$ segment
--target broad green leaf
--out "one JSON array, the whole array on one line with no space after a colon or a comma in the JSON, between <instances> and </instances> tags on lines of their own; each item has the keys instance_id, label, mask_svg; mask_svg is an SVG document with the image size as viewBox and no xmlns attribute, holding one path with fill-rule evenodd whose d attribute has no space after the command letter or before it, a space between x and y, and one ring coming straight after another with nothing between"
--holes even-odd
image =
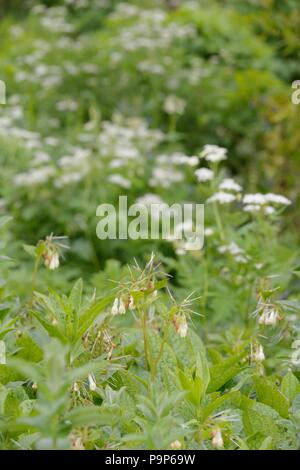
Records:
<instances>
[{"instance_id":1,"label":"broad green leaf","mask_svg":"<svg viewBox=\"0 0 300 470\"><path fill-rule=\"evenodd\" d=\"M242 410L247 410L245 409L250 408L254 405L254 401L243 395L238 391L233 391L228 393L227 393L222 396L217 398L211 403L204 408L203 413L203 418L205 419L211 415L214 414L224 406L229 407L234 407L238 408Z\"/></svg>"},{"instance_id":2,"label":"broad green leaf","mask_svg":"<svg viewBox=\"0 0 300 470\"><path fill-rule=\"evenodd\" d=\"M239 364L241 360L247 354L243 352L237 355L231 357L227 359L214 365L210 369L210 381L208 387L208 392L213 392L218 390L231 379L237 375L243 370L245 366Z\"/></svg>"},{"instance_id":3,"label":"broad green leaf","mask_svg":"<svg viewBox=\"0 0 300 470\"><path fill-rule=\"evenodd\" d=\"M0 364L0 383L2 384L6 384L10 382L14 382L22 380L24 377L24 375L18 372L14 369L6 364Z\"/></svg>"},{"instance_id":4,"label":"broad green leaf","mask_svg":"<svg viewBox=\"0 0 300 470\"><path fill-rule=\"evenodd\" d=\"M30 311L41 324L48 333L50 337L56 338L60 339L63 343L68 343L68 339L65 335L65 334L61 332L58 326L54 325L43 319L41 314L40 313L35 311Z\"/></svg>"},{"instance_id":5,"label":"broad green leaf","mask_svg":"<svg viewBox=\"0 0 300 470\"><path fill-rule=\"evenodd\" d=\"M16 346L19 348L15 357L30 361L31 362L39 362L42 360L43 356L43 352L40 346L26 333L24 333L16 339Z\"/></svg>"},{"instance_id":6,"label":"broad green leaf","mask_svg":"<svg viewBox=\"0 0 300 470\"><path fill-rule=\"evenodd\" d=\"M95 303L82 313L79 319L79 323L78 336L83 336L87 331L96 319L103 311L113 300L115 296L107 296L95 302Z\"/></svg>"},{"instance_id":7,"label":"broad green leaf","mask_svg":"<svg viewBox=\"0 0 300 470\"><path fill-rule=\"evenodd\" d=\"M284 418L288 418L289 414L289 402L282 393L278 390L274 384L270 382L265 378L257 376L254 376L253 379L255 387L258 400L259 401L273 408Z\"/></svg>"},{"instance_id":8,"label":"broad green leaf","mask_svg":"<svg viewBox=\"0 0 300 470\"><path fill-rule=\"evenodd\" d=\"M266 437L274 439L278 439L279 435L279 429L275 421L269 416L261 413L252 408L248 408L243 413L243 419L244 429L246 434L248 438L251 438L251 446L255 448L261 447L265 441Z\"/></svg>"},{"instance_id":9,"label":"broad green leaf","mask_svg":"<svg viewBox=\"0 0 300 470\"><path fill-rule=\"evenodd\" d=\"M292 372L288 372L284 377L281 384L281 391L284 396L288 399L290 403L292 403L297 394L300 393L300 384L298 380Z\"/></svg>"},{"instance_id":10,"label":"broad green leaf","mask_svg":"<svg viewBox=\"0 0 300 470\"><path fill-rule=\"evenodd\" d=\"M90 426L111 426L115 425L119 423L122 414L119 408L120 407L112 406L110 411L106 410L102 410L100 406L90 406L84 407L76 408L68 412L65 416L65 421L70 421L74 427L79 427L87 425Z\"/></svg>"}]
</instances>

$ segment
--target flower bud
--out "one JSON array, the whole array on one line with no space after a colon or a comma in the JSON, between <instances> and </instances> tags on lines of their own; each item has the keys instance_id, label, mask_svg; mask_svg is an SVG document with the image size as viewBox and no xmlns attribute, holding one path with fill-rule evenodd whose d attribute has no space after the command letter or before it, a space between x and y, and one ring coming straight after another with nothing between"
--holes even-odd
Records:
<instances>
[{"instance_id":1,"label":"flower bud","mask_svg":"<svg viewBox=\"0 0 300 470\"><path fill-rule=\"evenodd\" d=\"M179 315L175 320L175 326L176 330L180 337L186 337L188 329L188 325L186 321L186 317L183 315Z\"/></svg>"},{"instance_id":2,"label":"flower bud","mask_svg":"<svg viewBox=\"0 0 300 470\"><path fill-rule=\"evenodd\" d=\"M212 444L215 448L219 449L224 447L224 444L221 431L219 428L218 428L211 432L212 436Z\"/></svg>"},{"instance_id":3,"label":"flower bud","mask_svg":"<svg viewBox=\"0 0 300 470\"><path fill-rule=\"evenodd\" d=\"M111 310L112 315L116 316L119 312L119 299L117 298L115 298L112 309Z\"/></svg>"},{"instance_id":4,"label":"flower bud","mask_svg":"<svg viewBox=\"0 0 300 470\"><path fill-rule=\"evenodd\" d=\"M89 389L92 391L95 391L97 387L96 383L92 375L90 373L88 376L89 385Z\"/></svg>"},{"instance_id":5,"label":"flower bud","mask_svg":"<svg viewBox=\"0 0 300 470\"><path fill-rule=\"evenodd\" d=\"M178 440L173 441L170 445L170 448L174 450L180 450L182 446L181 442Z\"/></svg>"},{"instance_id":6,"label":"flower bud","mask_svg":"<svg viewBox=\"0 0 300 470\"><path fill-rule=\"evenodd\" d=\"M126 312L126 308L122 300L120 300L119 309L119 314L125 314Z\"/></svg>"},{"instance_id":7,"label":"flower bud","mask_svg":"<svg viewBox=\"0 0 300 470\"><path fill-rule=\"evenodd\" d=\"M49 250L44 254L44 263L47 268L51 270L54 270L58 268L60 263L59 262L59 254L57 251Z\"/></svg>"},{"instance_id":8,"label":"flower bud","mask_svg":"<svg viewBox=\"0 0 300 470\"><path fill-rule=\"evenodd\" d=\"M130 297L129 304L128 306L130 310L134 310L135 309L135 305L133 296L131 294Z\"/></svg>"}]
</instances>

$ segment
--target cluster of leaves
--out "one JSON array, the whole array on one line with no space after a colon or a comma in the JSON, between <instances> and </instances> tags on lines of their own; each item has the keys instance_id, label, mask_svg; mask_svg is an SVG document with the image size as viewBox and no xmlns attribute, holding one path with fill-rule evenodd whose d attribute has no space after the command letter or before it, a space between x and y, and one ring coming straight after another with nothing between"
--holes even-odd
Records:
<instances>
[{"instance_id":1,"label":"cluster of leaves","mask_svg":"<svg viewBox=\"0 0 300 470\"><path fill-rule=\"evenodd\" d=\"M257 322L253 319L245 329L233 328L224 335L206 329L207 348L202 344L203 330L196 318L185 334L180 334L180 325L195 315L191 307L195 301L189 297L178 303L168 289L166 276L152 256L145 268L134 265L112 291L100 299L84 295L82 280L77 281L67 297L52 290L47 295L36 292L14 317L11 309L2 309L0 351L0 426L1 448L6 449L180 449L297 449L300 444L300 384L295 374L281 370L282 358L263 361L253 355L254 338L266 338L267 332L257 331ZM260 293L265 303L274 292L262 287ZM273 337L279 334L273 331L269 339L268 352L277 348ZM125 307L121 313L113 311L116 300ZM295 310L299 308L295 303L289 307ZM282 311L287 311L288 305L282 306ZM291 329L286 328L286 334L292 334Z\"/></svg>"}]
</instances>

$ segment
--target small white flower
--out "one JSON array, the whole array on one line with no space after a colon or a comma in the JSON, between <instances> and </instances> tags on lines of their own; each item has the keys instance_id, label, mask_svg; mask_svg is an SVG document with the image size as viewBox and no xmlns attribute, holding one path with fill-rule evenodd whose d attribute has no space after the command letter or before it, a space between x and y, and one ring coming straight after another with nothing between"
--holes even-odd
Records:
<instances>
[{"instance_id":1,"label":"small white flower","mask_svg":"<svg viewBox=\"0 0 300 470\"><path fill-rule=\"evenodd\" d=\"M270 203L281 205L285 205L287 206L291 204L291 201L287 198L284 196L271 193L269 193L265 195L265 200Z\"/></svg>"},{"instance_id":2,"label":"small white flower","mask_svg":"<svg viewBox=\"0 0 300 470\"><path fill-rule=\"evenodd\" d=\"M54 270L58 268L60 263L59 260L59 254L57 251L49 250L44 256L44 262L45 266L51 270Z\"/></svg>"},{"instance_id":3,"label":"small white flower","mask_svg":"<svg viewBox=\"0 0 300 470\"><path fill-rule=\"evenodd\" d=\"M196 176L198 181L200 182L204 182L212 180L214 177L214 172L211 170L207 168L203 168L196 170L195 173Z\"/></svg>"},{"instance_id":4,"label":"small white flower","mask_svg":"<svg viewBox=\"0 0 300 470\"><path fill-rule=\"evenodd\" d=\"M218 428L213 431L212 432L212 443L213 447L218 448L223 448L224 446L224 444L221 431L220 428Z\"/></svg>"},{"instance_id":5,"label":"small white flower","mask_svg":"<svg viewBox=\"0 0 300 470\"><path fill-rule=\"evenodd\" d=\"M259 344L257 345L252 345L251 343L251 353L250 357L251 361L256 362L262 362L265 360L264 349L263 351L263 346Z\"/></svg>"},{"instance_id":6,"label":"small white flower","mask_svg":"<svg viewBox=\"0 0 300 470\"><path fill-rule=\"evenodd\" d=\"M221 191L220 191L218 192L217 192L206 201L209 203L214 202L218 202L221 204L228 204L233 202L236 200L236 196L232 194Z\"/></svg>"},{"instance_id":7,"label":"small white flower","mask_svg":"<svg viewBox=\"0 0 300 470\"><path fill-rule=\"evenodd\" d=\"M203 150L200 155L202 157L208 161L216 163L226 159L227 157L227 149L214 145L205 145L204 149Z\"/></svg>"},{"instance_id":8,"label":"small white flower","mask_svg":"<svg viewBox=\"0 0 300 470\"><path fill-rule=\"evenodd\" d=\"M131 188L131 181L130 181L121 175L119 174L113 174L109 176L108 179L111 183L115 184L123 188L127 189Z\"/></svg>"},{"instance_id":9,"label":"small white flower","mask_svg":"<svg viewBox=\"0 0 300 470\"><path fill-rule=\"evenodd\" d=\"M129 304L128 306L130 310L134 310L135 309L135 305L133 296L130 296Z\"/></svg>"},{"instance_id":10,"label":"small white flower","mask_svg":"<svg viewBox=\"0 0 300 470\"><path fill-rule=\"evenodd\" d=\"M215 232L213 228L209 227L207 227L206 229L205 227L204 234L207 238L208 237L212 236Z\"/></svg>"},{"instance_id":11,"label":"small white flower","mask_svg":"<svg viewBox=\"0 0 300 470\"><path fill-rule=\"evenodd\" d=\"M91 391L95 391L97 389L97 385L91 373L90 375L89 373L88 378L89 384L89 388Z\"/></svg>"},{"instance_id":12,"label":"small white flower","mask_svg":"<svg viewBox=\"0 0 300 470\"><path fill-rule=\"evenodd\" d=\"M246 204L248 205L244 206L243 210L246 212L254 213L259 212L261 211L262 207L262 206L254 204Z\"/></svg>"},{"instance_id":13,"label":"small white flower","mask_svg":"<svg viewBox=\"0 0 300 470\"><path fill-rule=\"evenodd\" d=\"M221 190L237 192L241 192L243 188L232 179L230 178L226 178L228 179L225 179L220 183L219 188Z\"/></svg>"},{"instance_id":14,"label":"small white flower","mask_svg":"<svg viewBox=\"0 0 300 470\"><path fill-rule=\"evenodd\" d=\"M125 314L126 312L126 308L122 300L120 300L119 309L119 314Z\"/></svg>"},{"instance_id":15,"label":"small white flower","mask_svg":"<svg viewBox=\"0 0 300 470\"><path fill-rule=\"evenodd\" d=\"M263 208L263 212L267 215L270 215L274 213L275 213L275 209L271 206L266 206Z\"/></svg>"},{"instance_id":16,"label":"small white flower","mask_svg":"<svg viewBox=\"0 0 300 470\"><path fill-rule=\"evenodd\" d=\"M182 445L180 441L178 440L173 441L170 445L170 448L173 450L180 450L182 447Z\"/></svg>"},{"instance_id":17,"label":"small white flower","mask_svg":"<svg viewBox=\"0 0 300 470\"><path fill-rule=\"evenodd\" d=\"M257 194L246 194L243 198L243 203L246 205L252 205L256 206L263 205L266 203L266 200L264 195L260 193L255 193Z\"/></svg>"},{"instance_id":18,"label":"small white flower","mask_svg":"<svg viewBox=\"0 0 300 470\"><path fill-rule=\"evenodd\" d=\"M175 326L175 328L180 337L184 338L185 337L186 337L188 329L188 325L186 319L187 318L183 315L179 315L181 316L176 317L174 322Z\"/></svg>"},{"instance_id":19,"label":"small white flower","mask_svg":"<svg viewBox=\"0 0 300 470\"><path fill-rule=\"evenodd\" d=\"M165 101L163 108L166 113L171 114L179 114L179 115L183 114L186 106L186 102L180 98L174 95L168 95Z\"/></svg>"},{"instance_id":20,"label":"small white flower","mask_svg":"<svg viewBox=\"0 0 300 470\"><path fill-rule=\"evenodd\" d=\"M199 158L196 156L189 156L191 157L187 157L186 163L190 166L193 167L198 165L199 163Z\"/></svg>"},{"instance_id":21,"label":"small white flower","mask_svg":"<svg viewBox=\"0 0 300 470\"><path fill-rule=\"evenodd\" d=\"M117 298L115 298L112 309L111 310L112 315L118 315L119 311L119 299Z\"/></svg>"},{"instance_id":22,"label":"small white flower","mask_svg":"<svg viewBox=\"0 0 300 470\"><path fill-rule=\"evenodd\" d=\"M274 326L279 322L281 318L279 312L274 308L270 307L266 307L263 311L263 312L258 321L259 324L270 326Z\"/></svg>"}]
</instances>

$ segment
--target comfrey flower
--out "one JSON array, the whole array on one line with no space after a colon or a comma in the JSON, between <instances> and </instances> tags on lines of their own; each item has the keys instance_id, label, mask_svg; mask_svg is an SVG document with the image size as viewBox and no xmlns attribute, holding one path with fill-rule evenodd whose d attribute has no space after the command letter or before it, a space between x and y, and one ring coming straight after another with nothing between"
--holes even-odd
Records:
<instances>
[{"instance_id":1,"label":"comfrey flower","mask_svg":"<svg viewBox=\"0 0 300 470\"><path fill-rule=\"evenodd\" d=\"M88 377L89 384L89 388L91 391L95 391L97 387L97 385L92 374L89 374Z\"/></svg>"},{"instance_id":2,"label":"comfrey flower","mask_svg":"<svg viewBox=\"0 0 300 470\"><path fill-rule=\"evenodd\" d=\"M54 270L58 268L60 264L60 256L62 249L68 249L68 246L60 242L68 237L61 236L63 237L56 237L52 234L46 237L46 239L39 242L37 246L37 250L41 250L40 252L42 257L44 261L44 265L50 270Z\"/></svg>"},{"instance_id":3,"label":"comfrey flower","mask_svg":"<svg viewBox=\"0 0 300 470\"><path fill-rule=\"evenodd\" d=\"M200 182L204 182L211 181L214 177L214 172L211 170L207 168L201 168L197 170L196 169L195 174L196 176L198 181Z\"/></svg>"},{"instance_id":4,"label":"comfrey flower","mask_svg":"<svg viewBox=\"0 0 300 470\"><path fill-rule=\"evenodd\" d=\"M44 255L44 262L45 266L51 270L54 270L58 268L60 263L59 260L59 254L57 251L50 249Z\"/></svg>"},{"instance_id":5,"label":"comfrey flower","mask_svg":"<svg viewBox=\"0 0 300 470\"><path fill-rule=\"evenodd\" d=\"M182 447L182 445L180 441L178 440L173 441L170 445L170 448L173 450L180 450Z\"/></svg>"},{"instance_id":6,"label":"comfrey flower","mask_svg":"<svg viewBox=\"0 0 300 470\"><path fill-rule=\"evenodd\" d=\"M220 428L217 428L213 430L211 434L212 436L212 444L215 448L219 449L224 447L224 444L221 431Z\"/></svg>"},{"instance_id":7,"label":"comfrey flower","mask_svg":"<svg viewBox=\"0 0 300 470\"><path fill-rule=\"evenodd\" d=\"M135 309L135 305L133 296L130 295L128 307L130 310L134 310Z\"/></svg>"},{"instance_id":8,"label":"comfrey flower","mask_svg":"<svg viewBox=\"0 0 300 470\"><path fill-rule=\"evenodd\" d=\"M203 150L200 155L201 157L210 162L212 162L216 163L226 159L227 157L227 149L214 145L205 145L204 149Z\"/></svg>"},{"instance_id":9,"label":"comfrey flower","mask_svg":"<svg viewBox=\"0 0 300 470\"><path fill-rule=\"evenodd\" d=\"M112 315L125 314L126 312L126 307L122 300L123 299L115 298L111 311Z\"/></svg>"},{"instance_id":10,"label":"comfrey flower","mask_svg":"<svg viewBox=\"0 0 300 470\"><path fill-rule=\"evenodd\" d=\"M111 311L112 315L118 315L119 311L119 299L117 298L115 298Z\"/></svg>"},{"instance_id":11,"label":"comfrey flower","mask_svg":"<svg viewBox=\"0 0 300 470\"><path fill-rule=\"evenodd\" d=\"M266 306L263 310L261 315L259 318L258 323L262 325L273 326L277 325L281 318L280 314L276 308L277 307L271 306Z\"/></svg>"},{"instance_id":12,"label":"comfrey flower","mask_svg":"<svg viewBox=\"0 0 300 470\"><path fill-rule=\"evenodd\" d=\"M184 338L185 337L186 337L188 330L188 326L185 315L184 315L181 314L174 318L174 323L176 331L180 337Z\"/></svg>"},{"instance_id":13,"label":"comfrey flower","mask_svg":"<svg viewBox=\"0 0 300 470\"><path fill-rule=\"evenodd\" d=\"M265 358L263 347L261 344L251 344L251 349L250 358L251 362L261 363L262 362L266 359Z\"/></svg>"}]
</instances>

